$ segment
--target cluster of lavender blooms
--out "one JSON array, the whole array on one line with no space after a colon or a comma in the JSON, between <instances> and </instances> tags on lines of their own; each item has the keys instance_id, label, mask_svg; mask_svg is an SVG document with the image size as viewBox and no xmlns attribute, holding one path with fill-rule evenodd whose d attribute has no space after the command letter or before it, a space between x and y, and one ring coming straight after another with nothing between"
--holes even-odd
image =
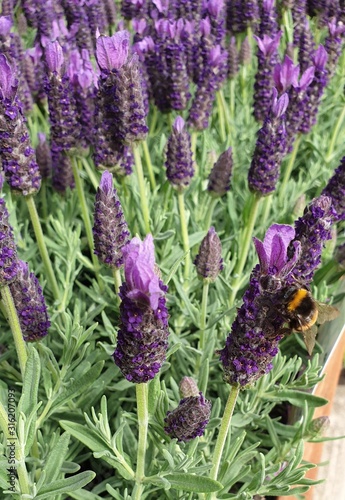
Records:
<instances>
[{"instance_id":1,"label":"cluster of lavender blooms","mask_svg":"<svg viewBox=\"0 0 345 500\"><path fill-rule=\"evenodd\" d=\"M181 399L178 406L173 410L168 412L166 417L164 430L170 437L175 438L179 441L186 442L204 434L205 429L210 417L211 409L211 402L204 398L203 394L198 389L196 382L190 377L184 377L180 383L180 391L183 399Z\"/></svg>"},{"instance_id":2,"label":"cluster of lavender blooms","mask_svg":"<svg viewBox=\"0 0 345 500\"><path fill-rule=\"evenodd\" d=\"M31 146L29 135L21 104L17 96L17 87L18 83L15 77L15 73L4 55L0 53L0 147L2 164L6 179L13 191L27 196L32 195L38 191L40 187L41 179L39 168L36 161L34 149Z\"/></svg>"},{"instance_id":3,"label":"cluster of lavender blooms","mask_svg":"<svg viewBox=\"0 0 345 500\"><path fill-rule=\"evenodd\" d=\"M295 228L285 225L274 224L267 231L263 241L254 238L255 247L259 258L259 264L252 271L249 286L243 297L243 304L238 311L230 333L227 338L225 347L220 351L220 357L224 370L224 380L231 385L245 386L253 383L272 369L272 361L278 352L278 345L284 334L283 326L286 319L281 312L282 294L286 286L302 282L306 287L311 281L314 273L321 260L321 254L325 241L331 238L331 225L335 222L336 214L330 198L322 195L312 201L306 209L304 215L296 221Z\"/></svg>"},{"instance_id":4,"label":"cluster of lavender blooms","mask_svg":"<svg viewBox=\"0 0 345 500\"><path fill-rule=\"evenodd\" d=\"M222 247L220 239L213 226L211 226L206 236L202 241L197 255L194 261L199 278L211 282L215 281L218 275L223 270Z\"/></svg>"},{"instance_id":5,"label":"cluster of lavender blooms","mask_svg":"<svg viewBox=\"0 0 345 500\"><path fill-rule=\"evenodd\" d=\"M193 160L193 156L191 148L191 138L189 133L185 127L185 123L182 117L178 116L175 120L172 127L172 131L168 139L166 147L166 160L165 164L167 171L167 177L171 184L178 190L182 190L189 185L194 174Z\"/></svg>"},{"instance_id":6,"label":"cluster of lavender blooms","mask_svg":"<svg viewBox=\"0 0 345 500\"><path fill-rule=\"evenodd\" d=\"M113 175L106 170L102 175L99 187L96 194L94 213L94 225L93 229L94 243L95 248L94 252L102 262L112 267L120 267L123 263L122 247L129 241L130 234L124 217L120 201L116 190L113 186Z\"/></svg>"},{"instance_id":7,"label":"cluster of lavender blooms","mask_svg":"<svg viewBox=\"0 0 345 500\"><path fill-rule=\"evenodd\" d=\"M115 362L127 380L138 384L147 382L155 377L164 362L168 345L168 314L165 296L168 288L159 277L155 263L153 239L149 233L143 242L137 236L122 248L124 267L125 281L120 288L120 298L122 299L120 307L120 327L118 332L117 345L114 355Z\"/></svg>"},{"instance_id":8,"label":"cluster of lavender blooms","mask_svg":"<svg viewBox=\"0 0 345 500\"><path fill-rule=\"evenodd\" d=\"M14 239L13 230L9 222L9 215L3 198L0 198L0 288L8 286L10 290L17 313L24 340L30 342L39 340L47 335L50 326L50 322L48 317L47 308L41 287L37 278L32 272L29 272L28 264L18 259L17 250Z\"/></svg>"},{"instance_id":9,"label":"cluster of lavender blooms","mask_svg":"<svg viewBox=\"0 0 345 500\"><path fill-rule=\"evenodd\" d=\"M288 106L289 100L288 95L285 93L278 98L278 91L273 87L273 98L269 113L266 116L263 126L258 133L256 144L251 164L248 175L248 183L251 191L262 196L266 196L274 191L279 178L280 170L280 165L286 151L286 141L285 112Z\"/></svg>"}]
</instances>

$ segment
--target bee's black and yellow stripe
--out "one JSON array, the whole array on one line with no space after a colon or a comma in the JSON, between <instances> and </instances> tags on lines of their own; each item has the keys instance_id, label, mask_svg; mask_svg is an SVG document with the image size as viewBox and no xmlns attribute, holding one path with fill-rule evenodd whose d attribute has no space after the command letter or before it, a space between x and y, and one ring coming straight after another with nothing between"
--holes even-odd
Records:
<instances>
[{"instance_id":1,"label":"bee's black and yellow stripe","mask_svg":"<svg viewBox=\"0 0 345 500\"><path fill-rule=\"evenodd\" d=\"M315 300L312 297L309 291L303 288L295 289L289 297L287 304L287 309L291 316L291 321L290 323L293 328L298 331L304 331L310 328L316 322L318 315L318 311Z\"/></svg>"}]
</instances>

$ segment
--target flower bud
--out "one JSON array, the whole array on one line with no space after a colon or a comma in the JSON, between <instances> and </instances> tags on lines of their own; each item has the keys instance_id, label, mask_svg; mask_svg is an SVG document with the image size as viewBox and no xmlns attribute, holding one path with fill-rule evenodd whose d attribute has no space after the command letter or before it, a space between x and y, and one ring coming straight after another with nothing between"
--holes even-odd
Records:
<instances>
[{"instance_id":1,"label":"flower bud","mask_svg":"<svg viewBox=\"0 0 345 500\"><path fill-rule=\"evenodd\" d=\"M209 231L201 243L199 252L194 261L198 275L201 279L205 279L211 282L215 281L219 273L223 268L223 260L221 256L222 249L221 242L214 228L215 227L210 227Z\"/></svg>"}]
</instances>

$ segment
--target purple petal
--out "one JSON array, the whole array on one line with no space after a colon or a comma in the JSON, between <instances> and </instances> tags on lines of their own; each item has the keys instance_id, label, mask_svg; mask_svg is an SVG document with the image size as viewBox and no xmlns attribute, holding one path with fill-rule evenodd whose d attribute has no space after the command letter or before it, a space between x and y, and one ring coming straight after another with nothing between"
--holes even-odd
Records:
<instances>
[{"instance_id":1,"label":"purple petal","mask_svg":"<svg viewBox=\"0 0 345 500\"><path fill-rule=\"evenodd\" d=\"M96 43L96 56L98 64L101 69L105 69L110 71L114 69L120 69L127 61L129 50L129 42L130 36L128 31L124 30L116 33L112 37L104 36L98 36Z\"/></svg>"},{"instance_id":2,"label":"purple petal","mask_svg":"<svg viewBox=\"0 0 345 500\"><path fill-rule=\"evenodd\" d=\"M8 62L6 56L0 53L0 93L3 98L8 98L12 97L15 93L17 88L17 82L15 78L15 73L14 71Z\"/></svg>"},{"instance_id":3,"label":"purple petal","mask_svg":"<svg viewBox=\"0 0 345 500\"><path fill-rule=\"evenodd\" d=\"M173 127L178 133L181 133L185 125L185 121L184 120L181 116L177 116L174 122Z\"/></svg>"},{"instance_id":4,"label":"purple petal","mask_svg":"<svg viewBox=\"0 0 345 500\"><path fill-rule=\"evenodd\" d=\"M10 32L11 28L13 23L10 17L11 16L0 16L0 36L5 37L7 37Z\"/></svg>"},{"instance_id":5,"label":"purple petal","mask_svg":"<svg viewBox=\"0 0 345 500\"><path fill-rule=\"evenodd\" d=\"M50 41L46 43L45 52L45 57L49 71L54 72L60 73L60 71L64 63L64 59L63 52L62 48L58 41L50 42Z\"/></svg>"},{"instance_id":6,"label":"purple petal","mask_svg":"<svg viewBox=\"0 0 345 500\"><path fill-rule=\"evenodd\" d=\"M316 67L312 66L305 70L300 79L298 86L300 90L305 90L310 84L313 81L315 72L315 68Z\"/></svg>"}]
</instances>

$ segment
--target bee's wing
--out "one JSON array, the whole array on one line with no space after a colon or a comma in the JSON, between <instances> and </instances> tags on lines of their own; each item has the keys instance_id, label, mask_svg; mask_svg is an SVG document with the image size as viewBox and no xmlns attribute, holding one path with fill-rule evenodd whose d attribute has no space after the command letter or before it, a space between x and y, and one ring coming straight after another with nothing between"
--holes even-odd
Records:
<instances>
[{"instance_id":1,"label":"bee's wing","mask_svg":"<svg viewBox=\"0 0 345 500\"><path fill-rule=\"evenodd\" d=\"M317 302L318 315L317 322L318 324L322 324L328 321L330 321L334 319L339 316L340 312L339 311L336 307L326 304Z\"/></svg>"},{"instance_id":2,"label":"bee's wing","mask_svg":"<svg viewBox=\"0 0 345 500\"><path fill-rule=\"evenodd\" d=\"M302 332L305 345L309 355L311 356L313 349L315 345L315 339L317 334L317 330L318 330L316 325L313 325L312 327Z\"/></svg>"}]
</instances>

